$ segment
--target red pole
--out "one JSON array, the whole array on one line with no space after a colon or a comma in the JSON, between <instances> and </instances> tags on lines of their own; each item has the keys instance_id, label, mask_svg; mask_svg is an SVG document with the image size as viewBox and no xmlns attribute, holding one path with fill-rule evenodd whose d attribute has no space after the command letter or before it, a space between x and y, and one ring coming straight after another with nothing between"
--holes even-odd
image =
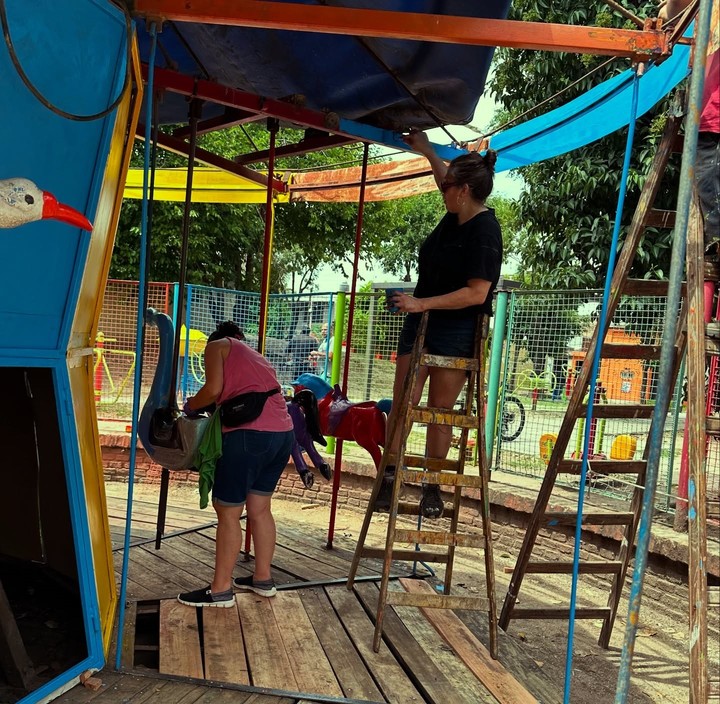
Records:
<instances>
[{"instance_id":1,"label":"red pole","mask_svg":"<svg viewBox=\"0 0 720 704\"><path fill-rule=\"evenodd\" d=\"M352 283L350 293L347 341L342 380L342 392L346 395L350 359L357 284L360 250L362 239L362 232L369 149L369 145L365 143L364 147L357 219ZM332 550L337 504L337 497L339 493L343 442L339 439L336 446L335 463L335 470L333 474L333 481L331 503L331 510L328 529L327 548Z\"/></svg>"}]
</instances>

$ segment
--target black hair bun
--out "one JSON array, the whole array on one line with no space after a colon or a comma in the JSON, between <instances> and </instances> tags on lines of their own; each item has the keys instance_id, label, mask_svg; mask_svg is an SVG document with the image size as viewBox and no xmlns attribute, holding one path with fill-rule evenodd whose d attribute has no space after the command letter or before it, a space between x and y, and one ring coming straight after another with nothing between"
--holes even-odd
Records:
<instances>
[{"instance_id":1,"label":"black hair bun","mask_svg":"<svg viewBox=\"0 0 720 704\"><path fill-rule=\"evenodd\" d=\"M495 150L489 149L485 152L484 160L487 168L494 172L495 165L497 161L497 153Z\"/></svg>"}]
</instances>

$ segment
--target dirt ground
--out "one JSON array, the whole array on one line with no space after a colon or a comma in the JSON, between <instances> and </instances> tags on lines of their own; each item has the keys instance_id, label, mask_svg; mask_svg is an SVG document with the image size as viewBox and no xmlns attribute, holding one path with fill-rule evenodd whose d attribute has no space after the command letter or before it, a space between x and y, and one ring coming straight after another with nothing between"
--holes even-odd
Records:
<instances>
[{"instance_id":1,"label":"dirt ground","mask_svg":"<svg viewBox=\"0 0 720 704\"><path fill-rule=\"evenodd\" d=\"M670 596L662 603L645 599L642 605L633 661L633 674L629 702L636 704L688 704L687 615L687 588L678 587L675 600ZM610 649L604 650L598 646L599 622L576 620L574 638L571 701L575 704L611 704L614 698L626 621L628 587L626 587L614 628ZM527 652L562 691L564 679L568 630L568 622L548 620L524 620L511 622L508 635L523 642ZM524 581L521 595L523 607L565 605L569 603L570 577L558 575L530 575ZM328 506L297 502L277 497L273 501L273 512L277 522L299 527L306 525L326 530L330 511ZM459 549L456 554L453 593L482 593L485 589L482 557L475 552ZM363 520L363 513L342 507L337 512L335 528L336 544L354 546ZM502 605L515 555L495 549L496 592L498 611ZM605 606L608 592L584 583L581 578L577 600L578 606ZM171 486L170 504L197 507L197 492L192 486ZM384 541L388 516L380 514L373 517L368 544L379 545ZM711 662L717 661L720 638L716 621L709 634ZM157 499L157 488L137 486L134 493L137 498ZM107 490L114 495L125 495L127 485L110 485Z\"/></svg>"}]
</instances>

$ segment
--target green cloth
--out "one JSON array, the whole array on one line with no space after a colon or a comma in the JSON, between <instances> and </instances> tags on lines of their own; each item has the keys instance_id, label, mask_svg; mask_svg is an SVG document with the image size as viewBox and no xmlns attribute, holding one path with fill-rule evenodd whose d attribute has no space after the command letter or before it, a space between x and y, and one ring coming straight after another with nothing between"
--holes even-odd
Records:
<instances>
[{"instance_id":1,"label":"green cloth","mask_svg":"<svg viewBox=\"0 0 720 704\"><path fill-rule=\"evenodd\" d=\"M222 456L222 428L219 409L212 416L197 448L193 461L195 467L199 474L199 479L200 509L208 507L210 492L214 482L214 477L217 460Z\"/></svg>"}]
</instances>

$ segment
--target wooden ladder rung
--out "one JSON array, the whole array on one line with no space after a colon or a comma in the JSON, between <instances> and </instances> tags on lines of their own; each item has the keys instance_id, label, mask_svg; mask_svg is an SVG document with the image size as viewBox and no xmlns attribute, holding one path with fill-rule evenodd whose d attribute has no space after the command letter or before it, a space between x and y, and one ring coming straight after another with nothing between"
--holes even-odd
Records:
<instances>
[{"instance_id":1,"label":"wooden ladder rung","mask_svg":"<svg viewBox=\"0 0 720 704\"><path fill-rule=\"evenodd\" d=\"M623 293L630 296L653 296L658 297L667 295L668 287L668 281L659 280L633 279L627 279L622 288ZM682 282L681 295L685 297L687 289L686 283Z\"/></svg>"},{"instance_id":2,"label":"wooden ladder rung","mask_svg":"<svg viewBox=\"0 0 720 704\"><path fill-rule=\"evenodd\" d=\"M708 587L707 594L707 606L720 606L720 586L712 586Z\"/></svg>"},{"instance_id":3,"label":"wooden ladder rung","mask_svg":"<svg viewBox=\"0 0 720 704\"><path fill-rule=\"evenodd\" d=\"M572 574L573 570L573 562L553 562L531 561L527 563L526 573L560 574ZM578 566L579 573L586 574L615 574L620 572L623 563L618 561L604 562L580 562Z\"/></svg>"},{"instance_id":4,"label":"wooden ladder rung","mask_svg":"<svg viewBox=\"0 0 720 704\"><path fill-rule=\"evenodd\" d=\"M445 471L457 472L460 468L460 461L452 459L443 459L426 457L418 455L411 455L405 454L404 464L409 467L418 468L424 468L434 472Z\"/></svg>"},{"instance_id":5,"label":"wooden ladder rung","mask_svg":"<svg viewBox=\"0 0 720 704\"><path fill-rule=\"evenodd\" d=\"M654 410L654 405L642 404L606 404L602 403L593 405L593 417L600 419L626 419L643 418L648 419L652 417ZM583 404L578 407L576 414L576 418L585 418L587 411L587 405Z\"/></svg>"},{"instance_id":6,"label":"wooden ladder rung","mask_svg":"<svg viewBox=\"0 0 720 704\"><path fill-rule=\"evenodd\" d=\"M448 562L448 554L430 552L421 550L392 550L392 560L403 561L417 561L430 562L444 564ZM371 558L384 559L385 555L385 548L362 547L361 556Z\"/></svg>"},{"instance_id":7,"label":"wooden ladder rung","mask_svg":"<svg viewBox=\"0 0 720 704\"><path fill-rule=\"evenodd\" d=\"M464 358L427 354L423 354L420 362L421 366L435 367L464 370L469 371L477 371L479 368L479 361L474 358Z\"/></svg>"},{"instance_id":8,"label":"wooden ladder rung","mask_svg":"<svg viewBox=\"0 0 720 704\"><path fill-rule=\"evenodd\" d=\"M624 344L612 343L604 343L602 347L601 356L606 359L622 359L645 360L656 360L660 359L661 345Z\"/></svg>"},{"instance_id":9,"label":"wooden ladder rung","mask_svg":"<svg viewBox=\"0 0 720 704\"><path fill-rule=\"evenodd\" d=\"M653 209L647 214L646 227L655 227L659 228L672 229L675 227L676 211L672 210Z\"/></svg>"},{"instance_id":10,"label":"wooden ladder rung","mask_svg":"<svg viewBox=\"0 0 720 704\"><path fill-rule=\"evenodd\" d=\"M404 482L422 484L431 484L477 488L481 487L482 479L480 476L474 476L459 474L453 474L445 472L425 472L405 469L401 469L396 472Z\"/></svg>"},{"instance_id":11,"label":"wooden ladder rung","mask_svg":"<svg viewBox=\"0 0 720 704\"><path fill-rule=\"evenodd\" d=\"M631 523L634 518L634 514L630 513L588 513L582 515L581 525L627 525ZM572 512L546 512L542 520L544 524L549 526L560 525L576 525L577 514Z\"/></svg>"},{"instance_id":12,"label":"wooden ladder rung","mask_svg":"<svg viewBox=\"0 0 720 704\"><path fill-rule=\"evenodd\" d=\"M460 609L488 611L489 607L489 599L482 597L471 597L435 594L431 593L412 593L401 591L389 591L387 595L387 603L396 606L411 606L425 608Z\"/></svg>"},{"instance_id":13,"label":"wooden ladder rung","mask_svg":"<svg viewBox=\"0 0 720 704\"><path fill-rule=\"evenodd\" d=\"M707 517L714 518L720 517L720 500L714 499L708 499L706 502L706 507Z\"/></svg>"},{"instance_id":14,"label":"wooden ladder rung","mask_svg":"<svg viewBox=\"0 0 720 704\"><path fill-rule=\"evenodd\" d=\"M478 429L480 421L478 417L454 412L444 409L424 407L414 407L410 413L413 422L428 424L445 425L471 429Z\"/></svg>"},{"instance_id":15,"label":"wooden ladder rung","mask_svg":"<svg viewBox=\"0 0 720 704\"><path fill-rule=\"evenodd\" d=\"M395 542L402 542L429 545L440 545L461 547L484 548L484 540L483 536L474 536L466 534L438 531L429 531L402 529L396 529L395 534Z\"/></svg>"},{"instance_id":16,"label":"wooden ladder rung","mask_svg":"<svg viewBox=\"0 0 720 704\"><path fill-rule=\"evenodd\" d=\"M590 460L588 466L593 472L601 474L639 474L646 466L645 460ZM558 462L558 472L579 475L581 471L582 459L563 459Z\"/></svg>"},{"instance_id":17,"label":"wooden ladder rung","mask_svg":"<svg viewBox=\"0 0 720 704\"><path fill-rule=\"evenodd\" d=\"M514 608L511 616L515 619L569 619L570 615L570 608L536 609L529 608L525 609ZM607 607L584 607L575 609L575 619L605 619L610 615L611 609Z\"/></svg>"}]
</instances>

